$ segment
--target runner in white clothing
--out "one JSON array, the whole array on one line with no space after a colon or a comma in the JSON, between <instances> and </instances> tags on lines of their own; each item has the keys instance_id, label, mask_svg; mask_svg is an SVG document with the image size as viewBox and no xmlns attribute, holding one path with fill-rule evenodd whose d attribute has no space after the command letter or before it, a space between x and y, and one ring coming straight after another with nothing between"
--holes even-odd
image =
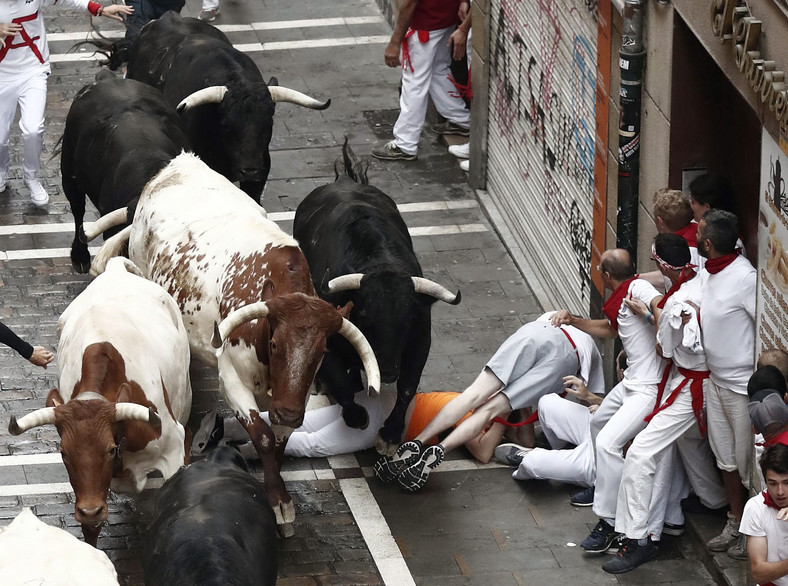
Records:
<instances>
[{"instance_id":1,"label":"runner in white clothing","mask_svg":"<svg viewBox=\"0 0 788 586\"><path fill-rule=\"evenodd\" d=\"M41 10L46 6L55 5L85 10L94 16L104 16L121 21L120 14L132 14L132 8L122 5L105 6L88 0L7 0L0 2L0 192L5 191L8 182L10 158L8 145L11 127L18 103L21 111L19 126L21 131L24 155L23 174L33 202L37 207L45 206L49 200L49 196L37 177L40 166L40 156L43 146L44 114L46 102L46 79L50 73L49 52Z\"/></svg>"},{"instance_id":2,"label":"runner in white clothing","mask_svg":"<svg viewBox=\"0 0 788 586\"><path fill-rule=\"evenodd\" d=\"M788 586L788 522L786 522L788 502L788 446L781 444L775 444L766 449L760 461L760 466L766 482L766 490L750 499L745 506L740 528L741 532L749 537L747 551L753 577L762 586Z\"/></svg>"},{"instance_id":3,"label":"runner in white clothing","mask_svg":"<svg viewBox=\"0 0 788 586\"><path fill-rule=\"evenodd\" d=\"M678 446L693 488L703 504L712 509L720 508L727 503L726 493L714 467L712 454L705 436L704 392L710 383L695 310L688 302L700 305L705 273L696 276L687 242L679 234L657 234L652 250L652 258L657 264L659 271L669 279L671 286L655 311L658 324L657 343L663 357L669 359L660 385L654 412L648 416L649 422L646 428L638 434L627 452L617 502L616 529L630 541L613 560L603 565L605 571L616 574L628 572L655 557L657 553L653 537L648 534L655 477L664 466L669 477L682 474L675 452ZM624 301L639 314L647 316L647 308L640 302Z\"/></svg>"},{"instance_id":4,"label":"runner in white clothing","mask_svg":"<svg viewBox=\"0 0 788 586\"><path fill-rule=\"evenodd\" d=\"M738 220L734 214L713 208L705 214L699 223L697 240L699 252L708 259L704 268L708 273L700 315L703 344L713 385L706 396L709 439L725 484L731 509L728 522L720 535L709 541L707 545L711 551L727 551L734 557L742 557L746 549L743 537L739 534L738 526L747 496L746 488L749 484L753 440L748 410L747 383L754 370L755 356L755 305L757 273L748 260L735 252L738 235Z\"/></svg>"},{"instance_id":5,"label":"runner in white clothing","mask_svg":"<svg viewBox=\"0 0 788 586\"><path fill-rule=\"evenodd\" d=\"M553 324L570 324L594 336L606 338L620 337L627 356L627 367L622 381L608 393L592 419L591 432L596 444L596 484L593 494L593 510L600 518L599 523L580 546L589 553L601 553L610 548L619 535L614 529L617 496L624 463L623 447L645 427L644 419L653 409L657 391L663 368L663 360L656 354L654 325L636 314L623 302L625 298L638 299L653 310L663 297L648 282L638 279L629 253L622 249L612 249L603 253L599 267L605 287L614 291L602 308L608 319L593 320L571 315L567 310L558 311L553 317ZM661 535L663 522L656 514L650 532L657 536ZM654 509L666 507L670 500L663 490L663 503ZM582 502L573 496L573 502ZM681 518L680 507L677 516Z\"/></svg>"},{"instance_id":6,"label":"runner in white clothing","mask_svg":"<svg viewBox=\"0 0 788 586\"><path fill-rule=\"evenodd\" d=\"M469 135L470 114L449 78L451 53L448 46L450 37L468 8L468 2L457 0L403 0L390 41L384 53L385 62L390 67L402 66L402 80L400 100L400 114L393 130L394 140L372 150L372 155L382 160L413 160L417 158L418 144L427 111L428 99L431 98L439 114L447 121L433 126L433 130L441 134Z\"/></svg>"}]
</instances>

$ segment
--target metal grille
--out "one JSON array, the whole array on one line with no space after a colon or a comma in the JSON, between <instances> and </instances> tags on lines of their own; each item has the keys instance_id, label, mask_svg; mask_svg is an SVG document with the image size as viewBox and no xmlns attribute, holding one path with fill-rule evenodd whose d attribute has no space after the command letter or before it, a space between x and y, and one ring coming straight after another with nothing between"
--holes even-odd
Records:
<instances>
[{"instance_id":1,"label":"metal grille","mask_svg":"<svg viewBox=\"0 0 788 586\"><path fill-rule=\"evenodd\" d=\"M596 54L596 4L577 0L491 0L490 79L487 190L505 217L514 236L554 307L563 307L586 314L590 303L590 272L595 132Z\"/></svg>"}]
</instances>

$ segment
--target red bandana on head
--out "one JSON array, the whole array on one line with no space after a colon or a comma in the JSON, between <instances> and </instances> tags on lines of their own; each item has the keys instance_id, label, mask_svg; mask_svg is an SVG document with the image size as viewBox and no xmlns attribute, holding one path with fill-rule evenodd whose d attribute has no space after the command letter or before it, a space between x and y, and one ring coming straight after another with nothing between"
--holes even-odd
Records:
<instances>
[{"instance_id":1,"label":"red bandana on head","mask_svg":"<svg viewBox=\"0 0 788 586\"><path fill-rule=\"evenodd\" d=\"M608 300L603 305L603 311L608 318L613 328L617 331L618 327L617 319L619 311L628 292L630 284L640 276L636 274L635 276L621 283L613 292Z\"/></svg>"}]
</instances>

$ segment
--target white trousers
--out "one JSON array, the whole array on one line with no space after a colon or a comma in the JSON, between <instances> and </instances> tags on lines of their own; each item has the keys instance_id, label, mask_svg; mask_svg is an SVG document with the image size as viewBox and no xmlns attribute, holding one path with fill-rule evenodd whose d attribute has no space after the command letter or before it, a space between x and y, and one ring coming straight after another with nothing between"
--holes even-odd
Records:
<instances>
[{"instance_id":1,"label":"white trousers","mask_svg":"<svg viewBox=\"0 0 788 586\"><path fill-rule=\"evenodd\" d=\"M377 434L383 422L381 402L378 397L370 397L365 393L358 393L355 398L357 403L365 408L369 416L369 424L365 430L351 428L346 425L342 417L342 409L338 404L305 411L303 424L292 433L286 444L284 455L296 457L324 457L350 453L368 449L374 446ZM267 412L262 414L265 420L270 423Z\"/></svg>"},{"instance_id":2,"label":"white trousers","mask_svg":"<svg viewBox=\"0 0 788 586\"><path fill-rule=\"evenodd\" d=\"M748 396L717 385L712 382L706 395L706 400L709 440L713 452L716 457L718 466L722 470L731 472L738 470L744 485L749 488L751 459L753 444L752 428L748 410Z\"/></svg>"},{"instance_id":3,"label":"white trousers","mask_svg":"<svg viewBox=\"0 0 788 586\"><path fill-rule=\"evenodd\" d=\"M425 120L429 97L431 97L439 114L451 122L467 128L470 124L470 114L461 98L455 96L457 90L449 79L451 58L448 40L455 27L429 31L429 40L423 44L418 38L418 32L406 39L411 64L403 63L402 74L402 89L400 99L400 114L393 130L395 144L406 154L416 154L420 136Z\"/></svg>"},{"instance_id":4,"label":"white trousers","mask_svg":"<svg viewBox=\"0 0 788 586\"><path fill-rule=\"evenodd\" d=\"M681 468L681 462L676 456L676 448L680 452L689 481L704 504L713 508L723 507L727 501L724 487L714 466L711 451L705 438L701 437L693 411L689 382L678 396L673 404L658 413L636 437L626 455L618 497L616 515L616 530L633 539L644 539L649 533L649 521L652 515L652 506L659 505L661 495L656 492L656 477L666 473L671 480L670 508L674 508L686 494L681 495L687 488ZM674 374L665 396L669 395L685 378L674 369ZM711 382L708 378L704 383L704 393ZM676 441L686 436L681 443Z\"/></svg>"},{"instance_id":5,"label":"white trousers","mask_svg":"<svg viewBox=\"0 0 788 586\"><path fill-rule=\"evenodd\" d=\"M202 0L202 10L217 10L219 7L219 0Z\"/></svg>"},{"instance_id":6,"label":"white trousers","mask_svg":"<svg viewBox=\"0 0 788 586\"><path fill-rule=\"evenodd\" d=\"M537 479L549 479L576 484L587 487L593 485L595 480L595 464L590 429L591 415L587 407L560 397L559 395L552 393L540 398L538 404L539 420L545 436L553 449L549 450L537 448L527 454L511 477L518 480ZM563 449L568 443L576 445L573 449Z\"/></svg>"},{"instance_id":7,"label":"white trousers","mask_svg":"<svg viewBox=\"0 0 788 586\"><path fill-rule=\"evenodd\" d=\"M44 116L46 104L47 80L47 72L42 72L18 82L0 82L0 174L7 174L10 162L9 145L10 132L18 103L20 110L20 118L19 125L22 135L24 158L23 171L25 180L36 179L40 166L40 157L43 146Z\"/></svg>"},{"instance_id":8,"label":"white trousers","mask_svg":"<svg viewBox=\"0 0 788 586\"><path fill-rule=\"evenodd\" d=\"M643 385L633 384L625 380L621 382L608 393L597 411L593 414L591 422L591 433L594 443L597 469L593 510L601 518L610 520L615 519L617 498L624 465L623 448L646 426L644 418L653 410L656 398L657 385Z\"/></svg>"}]
</instances>

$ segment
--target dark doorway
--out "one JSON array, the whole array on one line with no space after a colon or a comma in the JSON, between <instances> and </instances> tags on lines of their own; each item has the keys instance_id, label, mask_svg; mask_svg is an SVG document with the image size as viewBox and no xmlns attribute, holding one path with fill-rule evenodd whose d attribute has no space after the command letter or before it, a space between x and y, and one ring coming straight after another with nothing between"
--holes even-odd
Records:
<instances>
[{"instance_id":1,"label":"dark doorway","mask_svg":"<svg viewBox=\"0 0 788 586\"><path fill-rule=\"evenodd\" d=\"M682 170L690 168L704 168L718 172L729 180L736 197L736 212L740 219L744 242L748 258L757 266L757 222L759 195L761 139L762 128L757 115L696 38L679 14L675 12L674 21L669 183L671 188L682 189Z\"/></svg>"}]
</instances>

